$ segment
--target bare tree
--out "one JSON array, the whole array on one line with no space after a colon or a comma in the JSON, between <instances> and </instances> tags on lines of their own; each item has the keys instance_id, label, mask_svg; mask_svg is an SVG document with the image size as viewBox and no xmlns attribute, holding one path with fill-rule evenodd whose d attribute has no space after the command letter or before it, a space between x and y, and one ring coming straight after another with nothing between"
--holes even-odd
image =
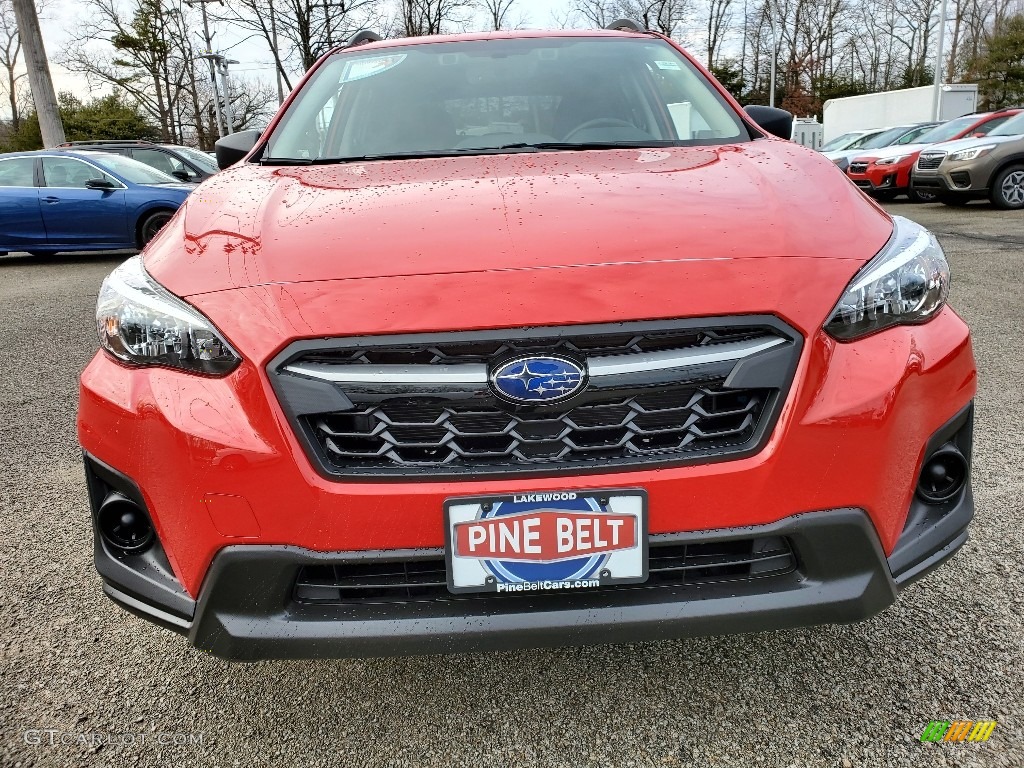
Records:
<instances>
[{"instance_id":1,"label":"bare tree","mask_svg":"<svg viewBox=\"0 0 1024 768\"><path fill-rule=\"evenodd\" d=\"M706 38L707 65L711 67L717 64L727 32L731 26L733 19L733 0L708 0Z\"/></svg>"},{"instance_id":2,"label":"bare tree","mask_svg":"<svg viewBox=\"0 0 1024 768\"><path fill-rule=\"evenodd\" d=\"M448 26L467 22L461 15L472 9L473 4L472 0L400 0L400 16L398 28L406 37L441 34Z\"/></svg>"},{"instance_id":3,"label":"bare tree","mask_svg":"<svg viewBox=\"0 0 1024 768\"><path fill-rule=\"evenodd\" d=\"M18 71L21 57L21 42L11 0L0 0L0 66L3 70L4 83L0 83L0 92L6 92L11 116L11 128L17 131L21 122L21 113L19 102L20 85L27 73Z\"/></svg>"},{"instance_id":4,"label":"bare tree","mask_svg":"<svg viewBox=\"0 0 1024 768\"><path fill-rule=\"evenodd\" d=\"M681 25L690 13L690 0L624 0L616 7L617 16L639 22L643 28L657 31L670 37L675 37L678 33Z\"/></svg>"},{"instance_id":5,"label":"bare tree","mask_svg":"<svg viewBox=\"0 0 1024 768\"><path fill-rule=\"evenodd\" d=\"M84 0L90 16L72 39L60 61L72 71L82 74L92 83L113 87L128 95L157 125L162 140L178 142L190 140L205 148L211 147L217 133L208 117L213 108L214 97L205 62L198 58L193 31L196 20L185 11L163 5L163 0L135 0L127 7L119 0ZM266 87L236 81L229 96L236 116L236 129L247 127L258 115L254 105L263 98L265 109L272 99Z\"/></svg>"},{"instance_id":6,"label":"bare tree","mask_svg":"<svg viewBox=\"0 0 1024 768\"><path fill-rule=\"evenodd\" d=\"M621 4L618 0L577 0L573 8L575 12L589 26L602 29L623 16Z\"/></svg>"},{"instance_id":7,"label":"bare tree","mask_svg":"<svg viewBox=\"0 0 1024 768\"><path fill-rule=\"evenodd\" d=\"M234 0L218 18L255 33L265 40L274 60L276 69L288 90L292 87L293 75L305 72L324 53L347 39L358 30L368 26L377 26L384 19L380 0Z\"/></svg>"},{"instance_id":8,"label":"bare tree","mask_svg":"<svg viewBox=\"0 0 1024 768\"><path fill-rule=\"evenodd\" d=\"M501 30L506 28L509 22L509 14L516 0L479 0L479 4L480 10L484 13L491 28L496 31Z\"/></svg>"}]
</instances>

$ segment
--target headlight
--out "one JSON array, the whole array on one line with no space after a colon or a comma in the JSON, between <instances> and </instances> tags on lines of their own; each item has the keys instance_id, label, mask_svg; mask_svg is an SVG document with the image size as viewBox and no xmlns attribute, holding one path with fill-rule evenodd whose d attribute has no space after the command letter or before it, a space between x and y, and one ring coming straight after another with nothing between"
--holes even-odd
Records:
<instances>
[{"instance_id":1,"label":"headlight","mask_svg":"<svg viewBox=\"0 0 1024 768\"><path fill-rule=\"evenodd\" d=\"M896 216L894 220L894 232L884 249L861 270L848 287L825 325L825 330L838 340L845 341L855 339L895 325L923 323L933 316L945 305L949 284L949 267L941 247L930 232L910 220Z\"/></svg>"},{"instance_id":2,"label":"headlight","mask_svg":"<svg viewBox=\"0 0 1024 768\"><path fill-rule=\"evenodd\" d=\"M998 145L994 144L965 149L952 153L947 157L951 161L957 161L972 160L989 154Z\"/></svg>"},{"instance_id":3,"label":"headlight","mask_svg":"<svg viewBox=\"0 0 1024 768\"><path fill-rule=\"evenodd\" d=\"M898 156L878 159L873 163L877 166L887 166L897 164L907 159L910 155L902 155Z\"/></svg>"},{"instance_id":4,"label":"headlight","mask_svg":"<svg viewBox=\"0 0 1024 768\"><path fill-rule=\"evenodd\" d=\"M239 364L240 358L206 318L195 309L170 293L147 274L143 266L141 256L135 256L116 268L104 281L99 294L96 316L100 345L120 360L131 364L168 366L206 374L227 374Z\"/></svg>"}]
</instances>

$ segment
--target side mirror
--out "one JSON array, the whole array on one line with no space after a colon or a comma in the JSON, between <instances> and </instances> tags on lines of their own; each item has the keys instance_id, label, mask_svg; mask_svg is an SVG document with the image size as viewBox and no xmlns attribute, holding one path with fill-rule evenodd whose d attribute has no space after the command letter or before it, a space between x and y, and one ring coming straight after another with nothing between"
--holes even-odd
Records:
<instances>
[{"instance_id":1,"label":"side mirror","mask_svg":"<svg viewBox=\"0 0 1024 768\"><path fill-rule=\"evenodd\" d=\"M261 135L261 131L253 130L247 130L231 134L220 139L215 144L215 148L218 167L223 170L242 160L256 145Z\"/></svg>"},{"instance_id":2,"label":"side mirror","mask_svg":"<svg viewBox=\"0 0 1024 768\"><path fill-rule=\"evenodd\" d=\"M788 140L792 139L793 115L787 111L772 107L755 105L745 106L744 110L747 114L757 125L770 134Z\"/></svg>"},{"instance_id":3,"label":"side mirror","mask_svg":"<svg viewBox=\"0 0 1024 768\"><path fill-rule=\"evenodd\" d=\"M192 177L187 171L181 170L175 170L170 174L174 177L184 182L189 182L194 181Z\"/></svg>"},{"instance_id":4,"label":"side mirror","mask_svg":"<svg viewBox=\"0 0 1024 768\"><path fill-rule=\"evenodd\" d=\"M102 190L111 190L116 189L116 185L108 180L99 178L101 179L90 179L85 182L85 186L87 189Z\"/></svg>"}]
</instances>

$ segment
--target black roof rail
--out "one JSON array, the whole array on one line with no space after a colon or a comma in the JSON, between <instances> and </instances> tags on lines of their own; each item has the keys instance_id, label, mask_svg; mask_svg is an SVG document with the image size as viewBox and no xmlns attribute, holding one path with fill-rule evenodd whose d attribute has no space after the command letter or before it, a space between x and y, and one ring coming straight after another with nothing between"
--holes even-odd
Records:
<instances>
[{"instance_id":1,"label":"black roof rail","mask_svg":"<svg viewBox=\"0 0 1024 768\"><path fill-rule=\"evenodd\" d=\"M66 141L56 146L61 147L69 147L91 145L155 145L155 142L147 140L130 139L126 140L107 140L86 140Z\"/></svg>"},{"instance_id":2,"label":"black roof rail","mask_svg":"<svg viewBox=\"0 0 1024 768\"><path fill-rule=\"evenodd\" d=\"M383 40L381 36L371 30L363 29L352 35L341 48L349 48L373 42L377 42Z\"/></svg>"},{"instance_id":3,"label":"black roof rail","mask_svg":"<svg viewBox=\"0 0 1024 768\"><path fill-rule=\"evenodd\" d=\"M606 26L605 29L610 30L624 31L641 32L645 31L638 23L629 19L622 18L615 21Z\"/></svg>"},{"instance_id":4,"label":"black roof rail","mask_svg":"<svg viewBox=\"0 0 1024 768\"><path fill-rule=\"evenodd\" d=\"M1023 108L1020 106L1007 106L1009 107L1004 107L993 111L993 114L998 113L1014 110L1019 110Z\"/></svg>"}]
</instances>

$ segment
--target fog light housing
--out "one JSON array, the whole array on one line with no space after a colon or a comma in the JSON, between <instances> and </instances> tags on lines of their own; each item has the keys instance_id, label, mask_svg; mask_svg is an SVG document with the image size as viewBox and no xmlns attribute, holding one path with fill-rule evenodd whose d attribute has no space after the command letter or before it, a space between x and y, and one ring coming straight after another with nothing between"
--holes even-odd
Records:
<instances>
[{"instance_id":1,"label":"fog light housing","mask_svg":"<svg viewBox=\"0 0 1024 768\"><path fill-rule=\"evenodd\" d=\"M963 488L966 482L968 471L967 461L958 448L952 443L947 443L925 460L917 487L917 495L928 504L941 504L955 497Z\"/></svg>"},{"instance_id":2,"label":"fog light housing","mask_svg":"<svg viewBox=\"0 0 1024 768\"><path fill-rule=\"evenodd\" d=\"M154 539L153 527L145 511L133 501L113 490L104 499L98 511L97 523L101 534L107 543L122 552L136 554L143 552L151 545Z\"/></svg>"}]
</instances>

